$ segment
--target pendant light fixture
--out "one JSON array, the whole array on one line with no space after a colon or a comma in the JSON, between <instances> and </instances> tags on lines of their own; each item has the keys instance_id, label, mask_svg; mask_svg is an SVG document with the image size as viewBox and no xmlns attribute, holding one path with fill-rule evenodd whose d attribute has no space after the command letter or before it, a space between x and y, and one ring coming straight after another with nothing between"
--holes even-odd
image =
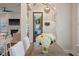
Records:
<instances>
[{"instance_id":1,"label":"pendant light fixture","mask_svg":"<svg viewBox=\"0 0 79 59\"><path fill-rule=\"evenodd\" d=\"M50 9L46 3L46 8L43 10L47 13L51 12L50 11Z\"/></svg>"}]
</instances>

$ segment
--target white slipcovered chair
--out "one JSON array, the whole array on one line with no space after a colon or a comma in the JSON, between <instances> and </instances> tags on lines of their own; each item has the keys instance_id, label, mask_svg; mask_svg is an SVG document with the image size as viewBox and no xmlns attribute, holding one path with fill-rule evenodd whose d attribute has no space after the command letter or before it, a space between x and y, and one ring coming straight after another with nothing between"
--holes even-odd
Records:
<instances>
[{"instance_id":1,"label":"white slipcovered chair","mask_svg":"<svg viewBox=\"0 0 79 59\"><path fill-rule=\"evenodd\" d=\"M25 54L23 43L24 42L20 41L19 42L9 49L10 53L10 56L24 56Z\"/></svg>"},{"instance_id":2,"label":"white slipcovered chair","mask_svg":"<svg viewBox=\"0 0 79 59\"><path fill-rule=\"evenodd\" d=\"M30 46L30 41L27 35L22 41L23 41L24 48L25 52L27 51Z\"/></svg>"}]
</instances>

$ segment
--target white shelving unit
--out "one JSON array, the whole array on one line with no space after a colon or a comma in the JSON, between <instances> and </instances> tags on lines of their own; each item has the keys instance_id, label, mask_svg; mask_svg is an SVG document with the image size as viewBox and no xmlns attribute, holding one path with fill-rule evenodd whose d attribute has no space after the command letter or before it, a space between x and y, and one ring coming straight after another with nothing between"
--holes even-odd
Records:
<instances>
[{"instance_id":1,"label":"white shelving unit","mask_svg":"<svg viewBox=\"0 0 79 59\"><path fill-rule=\"evenodd\" d=\"M4 53L1 54L1 56L7 56L8 54L7 53L9 48L6 46L9 45L11 47L11 40L12 40L11 34L10 34L12 29L15 29L15 30L17 29L20 30L20 25L17 26L14 26L13 25L11 26L9 25L9 20L8 19L20 19L20 13L17 12L0 12L0 22L2 20L5 21L7 26L6 26L6 30L2 30L2 31L0 31L0 34L4 32L4 33L7 33L8 32L8 34L10 34L10 37L8 37L9 35L6 34L6 35L5 34L1 35L3 38L0 37L0 48L2 48L3 47L2 51L3 50L2 52ZM1 25L1 24L0 25ZM7 36L7 37L6 37ZM8 38L7 37L8 37Z\"/></svg>"},{"instance_id":2,"label":"white shelving unit","mask_svg":"<svg viewBox=\"0 0 79 59\"><path fill-rule=\"evenodd\" d=\"M7 54L9 50L9 49L11 46L11 39L12 41L11 35L7 35L6 33L0 33L0 44L3 48L4 51L2 52L1 56L7 56L9 54ZM9 43L9 47L7 46Z\"/></svg>"},{"instance_id":3,"label":"white shelving unit","mask_svg":"<svg viewBox=\"0 0 79 59\"><path fill-rule=\"evenodd\" d=\"M7 37L9 36L8 33L9 29L8 24L9 13L5 12L0 12L0 22L4 22L2 23L0 23L0 25L2 25L0 28L1 28L0 33L0 47L2 48L1 52L2 50L1 55L2 56L7 56L8 49L7 45L9 44L10 48L11 46L11 37ZM5 25L4 26L4 24L5 24ZM2 30L2 28L3 28L3 29Z\"/></svg>"}]
</instances>

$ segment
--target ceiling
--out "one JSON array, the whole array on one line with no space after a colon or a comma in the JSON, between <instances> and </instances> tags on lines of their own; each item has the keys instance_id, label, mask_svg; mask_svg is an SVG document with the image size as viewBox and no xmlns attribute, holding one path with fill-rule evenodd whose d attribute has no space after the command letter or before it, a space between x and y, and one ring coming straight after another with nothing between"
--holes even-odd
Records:
<instances>
[{"instance_id":1,"label":"ceiling","mask_svg":"<svg viewBox=\"0 0 79 59\"><path fill-rule=\"evenodd\" d=\"M0 9L3 7L7 7L5 8L14 12L21 12L21 4L19 3L0 3Z\"/></svg>"}]
</instances>

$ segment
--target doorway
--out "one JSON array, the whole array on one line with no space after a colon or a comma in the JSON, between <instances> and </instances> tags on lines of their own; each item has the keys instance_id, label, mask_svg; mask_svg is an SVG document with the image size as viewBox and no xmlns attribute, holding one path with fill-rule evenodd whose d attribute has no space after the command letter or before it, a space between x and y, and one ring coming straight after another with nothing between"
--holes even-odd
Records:
<instances>
[{"instance_id":1,"label":"doorway","mask_svg":"<svg viewBox=\"0 0 79 59\"><path fill-rule=\"evenodd\" d=\"M43 12L33 12L33 42L35 42L36 37L42 33L43 31Z\"/></svg>"}]
</instances>

